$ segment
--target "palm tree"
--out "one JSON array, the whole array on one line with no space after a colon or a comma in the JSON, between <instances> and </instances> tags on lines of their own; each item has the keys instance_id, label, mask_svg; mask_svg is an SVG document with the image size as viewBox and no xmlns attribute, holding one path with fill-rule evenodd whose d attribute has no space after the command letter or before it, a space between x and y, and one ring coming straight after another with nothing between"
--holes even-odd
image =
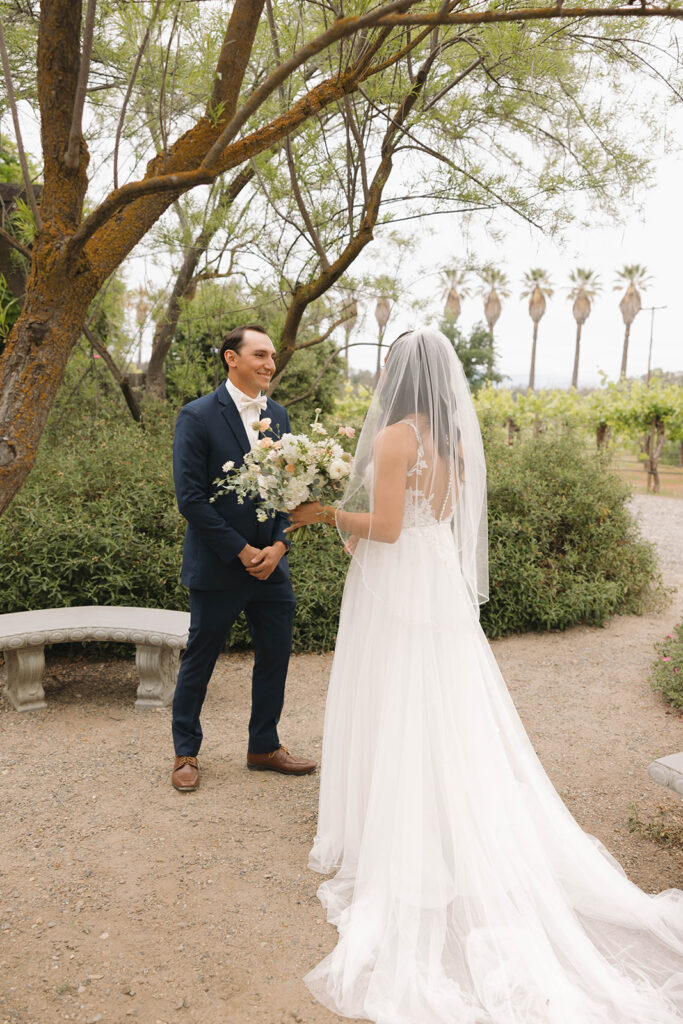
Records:
<instances>
[{"instance_id":1,"label":"palm tree","mask_svg":"<svg viewBox=\"0 0 683 1024\"><path fill-rule=\"evenodd\" d=\"M381 369L381 361L382 343L387 323L391 314L391 302L389 298L385 293L381 293L378 297L375 309L375 316L378 326L377 367L376 365L375 385L379 380Z\"/></svg>"},{"instance_id":2,"label":"palm tree","mask_svg":"<svg viewBox=\"0 0 683 1024\"><path fill-rule=\"evenodd\" d=\"M625 378L626 374L629 338L632 323L641 308L641 298L639 289L645 289L652 282L645 266L638 264L624 265L617 273L617 281L614 286L614 290L620 290L626 283L627 287L619 305L625 327L625 333L621 367L620 378Z\"/></svg>"},{"instance_id":3,"label":"palm tree","mask_svg":"<svg viewBox=\"0 0 683 1024\"><path fill-rule=\"evenodd\" d=\"M356 294L352 290L345 299L342 311L348 314L342 325L345 339L344 353L346 366L345 374L347 381L349 378L349 347L350 337L356 322L358 314L358 304Z\"/></svg>"},{"instance_id":4,"label":"palm tree","mask_svg":"<svg viewBox=\"0 0 683 1024\"><path fill-rule=\"evenodd\" d=\"M444 288L442 296L446 300L443 312L444 317L454 322L458 319L461 312L462 299L469 297L469 289L467 283L468 271L460 265L456 264L449 268L443 268L441 275Z\"/></svg>"},{"instance_id":5,"label":"palm tree","mask_svg":"<svg viewBox=\"0 0 683 1024\"><path fill-rule=\"evenodd\" d=\"M548 298L552 297L553 288L546 270L539 268L533 268L525 273L523 281L524 289L521 297L529 297L529 314L533 322L533 336L528 390L534 390L535 378L535 367L538 329L539 323L545 312Z\"/></svg>"},{"instance_id":6,"label":"palm tree","mask_svg":"<svg viewBox=\"0 0 683 1024\"><path fill-rule=\"evenodd\" d=\"M494 328L501 314L502 308L502 299L510 296L507 274L491 263L487 263L479 268L478 273L482 283L481 292L484 302L484 311L491 339L491 351L493 355L493 336ZM492 359L488 367L488 373L490 377L493 369Z\"/></svg>"},{"instance_id":7,"label":"palm tree","mask_svg":"<svg viewBox=\"0 0 683 1024\"><path fill-rule=\"evenodd\" d=\"M601 284L598 275L588 269L577 268L570 273L570 279L572 286L569 292L569 298L574 300L572 310L577 326L574 363L571 386L575 388L578 386L578 373L581 335L583 327L592 309L592 302L601 290Z\"/></svg>"},{"instance_id":8,"label":"palm tree","mask_svg":"<svg viewBox=\"0 0 683 1024\"><path fill-rule=\"evenodd\" d=\"M504 272L489 262L477 270L483 286L480 290L484 300L484 310L490 333L493 337L494 328L500 316L502 308L501 299L509 297L510 293L507 276Z\"/></svg>"}]
</instances>

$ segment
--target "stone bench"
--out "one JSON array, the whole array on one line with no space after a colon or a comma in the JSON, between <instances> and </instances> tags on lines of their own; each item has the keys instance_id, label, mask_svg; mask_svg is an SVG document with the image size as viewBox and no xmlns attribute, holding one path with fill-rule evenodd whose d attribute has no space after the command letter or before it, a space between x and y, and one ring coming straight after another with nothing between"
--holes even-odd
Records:
<instances>
[{"instance_id":1,"label":"stone bench","mask_svg":"<svg viewBox=\"0 0 683 1024\"><path fill-rule=\"evenodd\" d=\"M648 773L653 780L659 784L667 787L683 796L683 752L660 758L651 763L648 768Z\"/></svg>"},{"instance_id":2,"label":"stone bench","mask_svg":"<svg viewBox=\"0 0 683 1024\"><path fill-rule=\"evenodd\" d=\"M139 678L135 708L165 707L172 701L180 651L186 647L190 615L186 612L134 607L79 606L63 608L28 611L0 615L0 649L4 655L6 670L5 696L17 711L28 711L46 708L46 704L42 681L45 667L44 644L89 641L109 641L136 644L136 666Z\"/></svg>"}]
</instances>

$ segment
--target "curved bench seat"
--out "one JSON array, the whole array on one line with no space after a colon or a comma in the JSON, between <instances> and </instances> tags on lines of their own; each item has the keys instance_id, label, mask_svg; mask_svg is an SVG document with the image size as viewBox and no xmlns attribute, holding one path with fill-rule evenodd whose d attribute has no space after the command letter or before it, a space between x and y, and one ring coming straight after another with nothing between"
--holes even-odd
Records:
<instances>
[{"instance_id":1,"label":"curved bench seat","mask_svg":"<svg viewBox=\"0 0 683 1024\"><path fill-rule=\"evenodd\" d=\"M648 773L655 782L668 788L683 796L683 752L660 758L651 763L648 768Z\"/></svg>"},{"instance_id":2,"label":"curved bench seat","mask_svg":"<svg viewBox=\"0 0 683 1024\"><path fill-rule=\"evenodd\" d=\"M160 609L113 606L77 606L65 608L36 610L0 615L0 648L5 656L6 674L5 696L17 711L35 710L47 707L42 682L45 667L44 644L94 640L135 644L139 682L135 704L137 708L166 706L172 701L175 684L179 653L186 646L190 613Z\"/></svg>"}]
</instances>

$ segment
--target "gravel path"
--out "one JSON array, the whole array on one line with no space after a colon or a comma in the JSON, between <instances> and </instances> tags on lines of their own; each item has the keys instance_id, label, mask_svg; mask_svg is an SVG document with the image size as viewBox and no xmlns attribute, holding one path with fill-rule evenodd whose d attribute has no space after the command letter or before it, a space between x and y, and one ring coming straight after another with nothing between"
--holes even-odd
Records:
<instances>
[{"instance_id":1,"label":"gravel path","mask_svg":"<svg viewBox=\"0 0 683 1024\"><path fill-rule=\"evenodd\" d=\"M294 779L244 770L244 753L251 659L246 654L221 659L210 688L204 715L203 781L197 794L179 795L169 787L171 756L168 711L135 712L133 662L53 657L48 663L48 710L19 716L1 700L3 814L0 835L0 1024L57 1024L62 1021L155 1024L332 1024L337 1018L312 1001L300 979L335 944L336 931L325 923L315 893L318 877L305 868L315 825L318 776ZM653 757L683 749L683 716L667 711L646 684L653 645L681 615L681 589L668 609L648 616L616 618L606 629L580 627L561 633L517 636L494 642L493 648L529 734L555 786L581 825L606 843L634 881L650 892L683 885L682 855L628 830L632 805L642 819L680 820L681 800L650 781L645 769ZM330 656L303 655L293 659L281 736L297 752L318 755ZM633 501L647 535L659 535L665 580L669 586L683 584L680 540L683 500L642 496Z\"/></svg>"},{"instance_id":2,"label":"gravel path","mask_svg":"<svg viewBox=\"0 0 683 1024\"><path fill-rule=\"evenodd\" d=\"M631 507L644 535L649 539L654 541L657 548L660 565L665 578L670 577L673 583L683 582L683 500L675 498L640 494L632 496Z\"/></svg>"}]
</instances>

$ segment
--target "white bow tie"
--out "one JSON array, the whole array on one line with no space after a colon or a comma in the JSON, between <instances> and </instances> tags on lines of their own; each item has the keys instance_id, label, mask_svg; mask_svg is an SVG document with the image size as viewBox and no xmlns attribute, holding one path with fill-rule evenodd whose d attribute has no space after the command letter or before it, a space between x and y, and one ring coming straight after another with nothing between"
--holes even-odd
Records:
<instances>
[{"instance_id":1,"label":"white bow tie","mask_svg":"<svg viewBox=\"0 0 683 1024\"><path fill-rule=\"evenodd\" d=\"M241 413L253 408L260 412L264 411L267 407L267 396L262 394L261 394L254 398L251 398L247 396L240 397L239 409Z\"/></svg>"}]
</instances>

